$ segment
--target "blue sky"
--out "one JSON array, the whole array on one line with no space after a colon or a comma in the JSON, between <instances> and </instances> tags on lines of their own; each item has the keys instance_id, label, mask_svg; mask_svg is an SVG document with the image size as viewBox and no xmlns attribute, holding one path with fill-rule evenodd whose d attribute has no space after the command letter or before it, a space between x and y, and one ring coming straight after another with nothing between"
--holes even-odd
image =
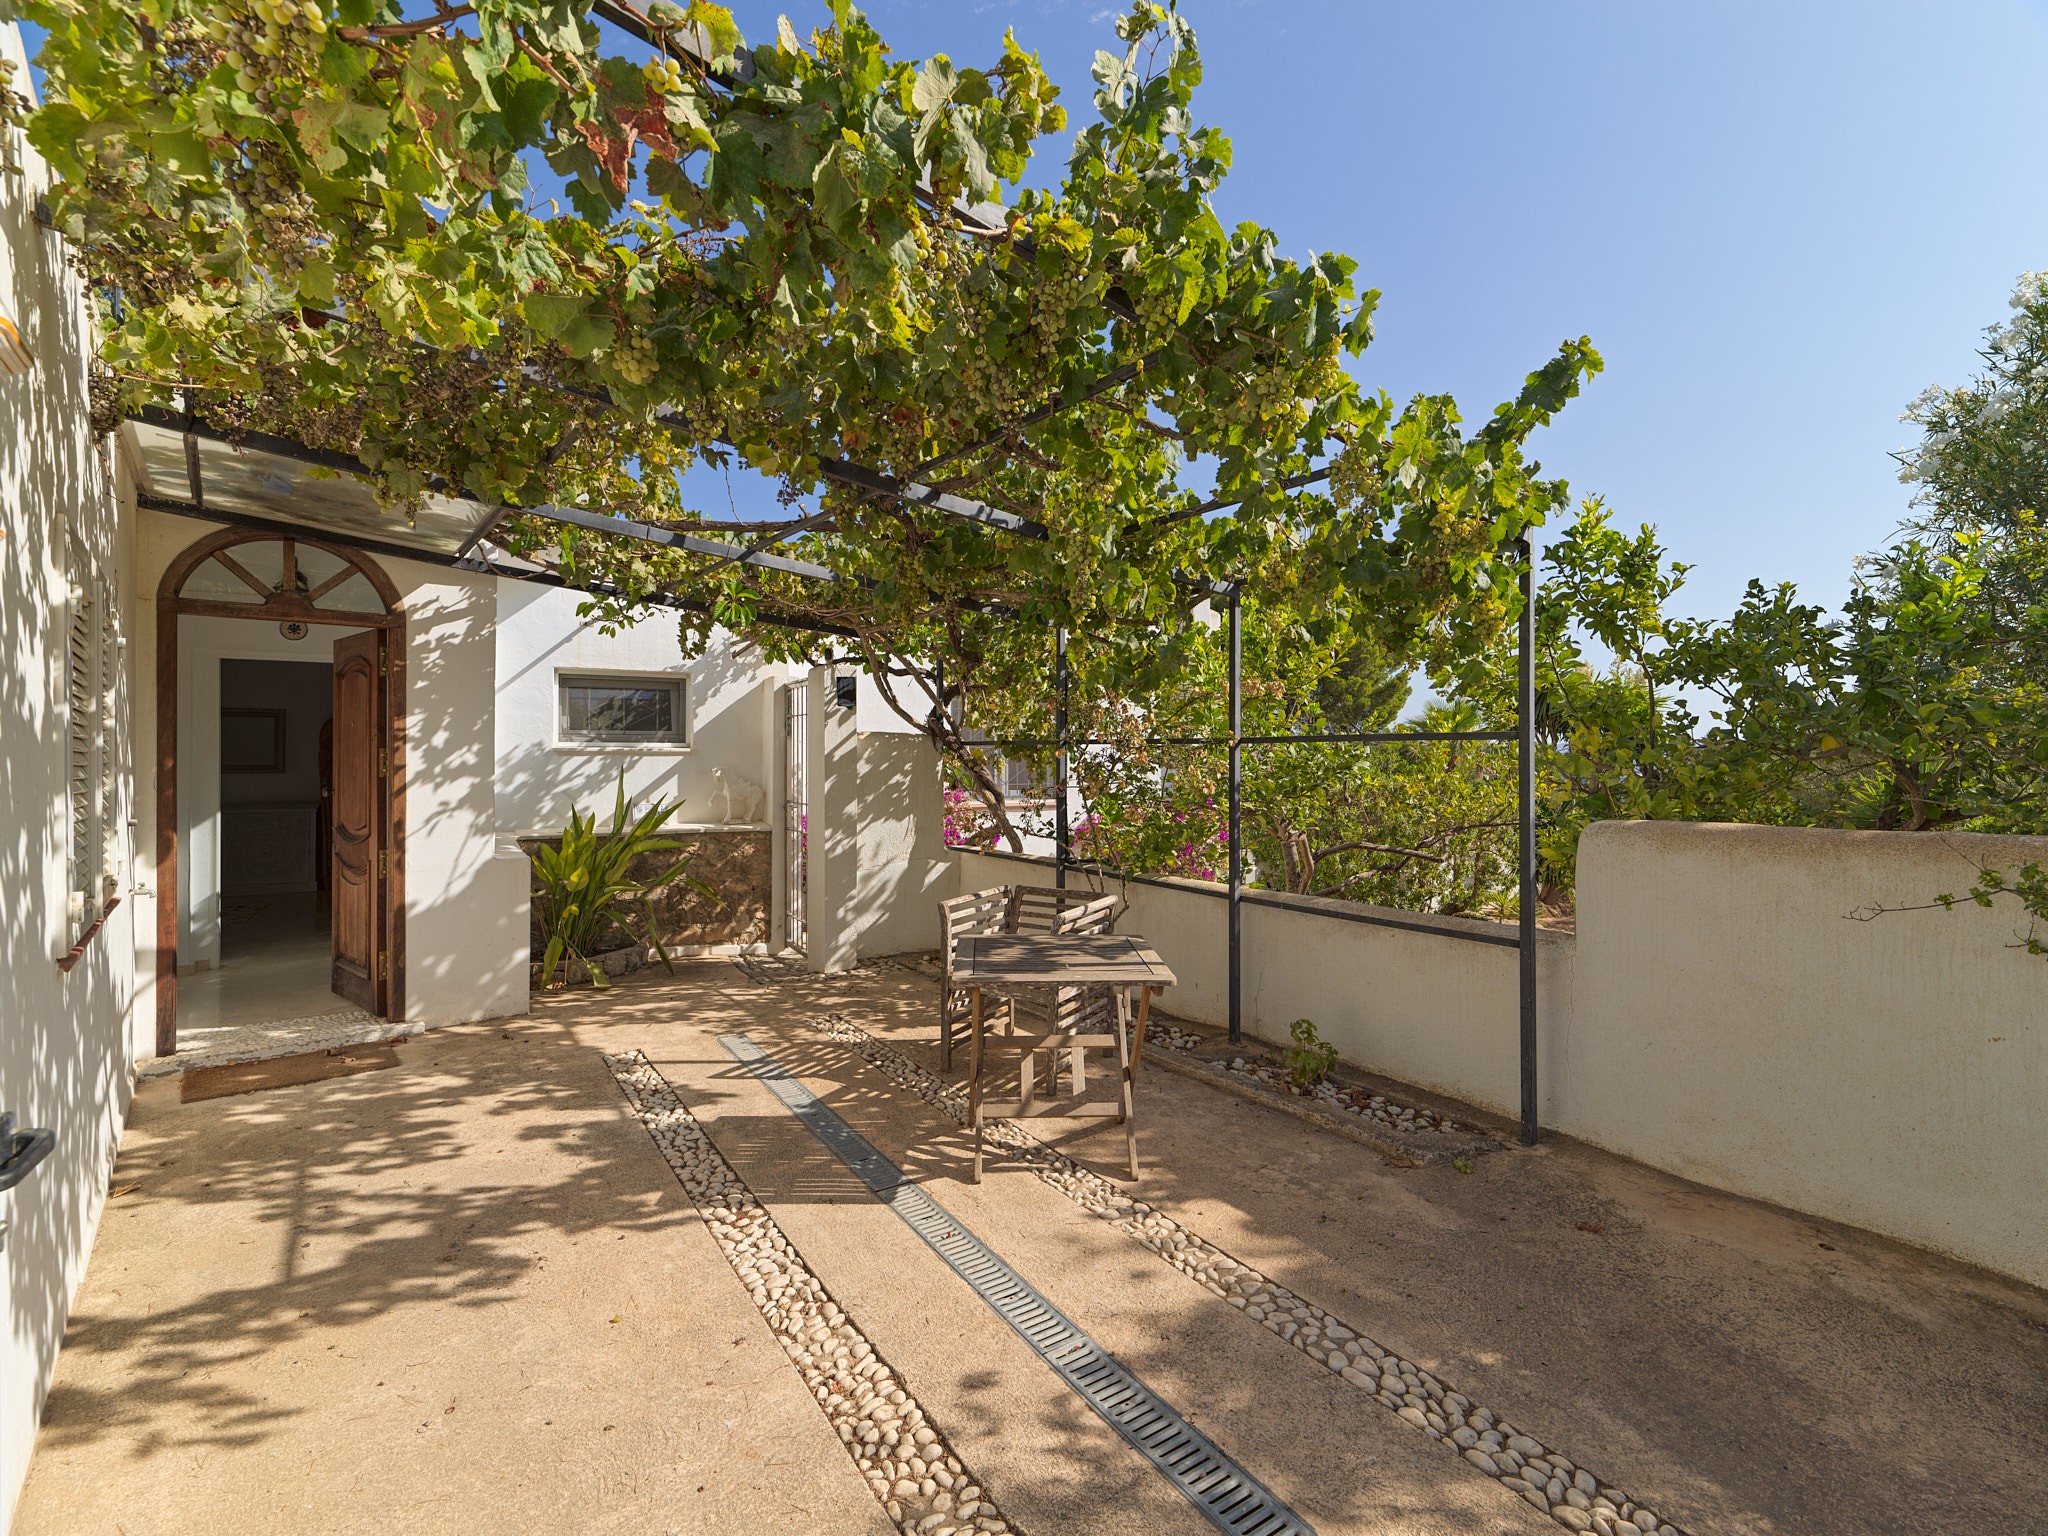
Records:
<instances>
[{"instance_id":1,"label":"blue sky","mask_svg":"<svg viewBox=\"0 0 2048 1536\"><path fill-rule=\"evenodd\" d=\"M1202 45L1207 75L1197 112L1233 137L1237 159L1218 212L1271 225L1291 253L1333 247L1359 259L1361 281L1384 290L1376 341L1357 366L1361 379L1395 394L1450 389L1472 417L1484 415L1567 336L1591 335L1608 369L1537 444L1546 469L1612 501L1620 521L1657 523L1675 557L1697 566L1676 607L1702 616L1728 613L1749 576L1791 581L1831 606L1845 593L1852 555L1882 542L1908 510L1889 452L1911 439L1897 415L1924 386L1967 376L1982 328L2002 316L2016 274L2048 265L2048 5L2039 0L1663 5L1584 0L1365 3L1361 0L1182 0ZM945 51L964 64L994 62L1005 26L1047 63L1074 114L1086 112L1093 50L1116 44L1101 0L872 0L866 10L902 57ZM807 34L826 7L738 5L748 38L771 36L778 7Z\"/></svg>"}]
</instances>

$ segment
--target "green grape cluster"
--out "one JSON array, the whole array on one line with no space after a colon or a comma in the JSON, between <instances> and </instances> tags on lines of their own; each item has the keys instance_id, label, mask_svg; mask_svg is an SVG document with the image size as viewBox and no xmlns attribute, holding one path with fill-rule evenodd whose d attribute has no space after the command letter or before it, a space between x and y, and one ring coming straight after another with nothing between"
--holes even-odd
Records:
<instances>
[{"instance_id":1,"label":"green grape cluster","mask_svg":"<svg viewBox=\"0 0 2048 1536\"><path fill-rule=\"evenodd\" d=\"M252 139L242 144L242 156L219 167L222 183L241 206L250 227L250 244L262 252L264 260L281 272L296 274L301 258L321 242L321 230L312 203L297 184L284 153L270 141Z\"/></svg>"},{"instance_id":2,"label":"green grape cluster","mask_svg":"<svg viewBox=\"0 0 2048 1536\"><path fill-rule=\"evenodd\" d=\"M1346 440L1331 464L1328 485L1331 499L1339 508L1367 511L1376 525L1384 494L1384 477L1378 459L1378 439L1352 435Z\"/></svg>"},{"instance_id":3,"label":"green grape cluster","mask_svg":"<svg viewBox=\"0 0 2048 1536\"><path fill-rule=\"evenodd\" d=\"M328 22L320 0L254 0L249 11L215 13L204 22L205 30L222 49L242 89L260 100L264 93L269 61L279 61L328 32Z\"/></svg>"},{"instance_id":4,"label":"green grape cluster","mask_svg":"<svg viewBox=\"0 0 2048 1536\"><path fill-rule=\"evenodd\" d=\"M1043 342L1056 346L1059 338L1069 329L1074 311L1098 302L1096 278L1079 255L1066 252L1056 273L1041 276L1032 297L1034 323Z\"/></svg>"},{"instance_id":5,"label":"green grape cluster","mask_svg":"<svg viewBox=\"0 0 2048 1536\"><path fill-rule=\"evenodd\" d=\"M328 20L318 0L255 0L252 9L211 14L199 24L234 74L235 83L264 117L274 118L286 111L288 98L311 77L321 41L328 29Z\"/></svg>"},{"instance_id":6,"label":"green grape cluster","mask_svg":"<svg viewBox=\"0 0 2048 1536\"><path fill-rule=\"evenodd\" d=\"M652 382L658 370L658 361L654 343L644 335L631 334L619 343L608 353L606 360L613 371L629 384L642 388Z\"/></svg>"},{"instance_id":7,"label":"green grape cluster","mask_svg":"<svg viewBox=\"0 0 2048 1536\"><path fill-rule=\"evenodd\" d=\"M1152 287L1144 290L1137 295L1135 302L1140 329L1148 339L1162 339L1176 328L1179 322L1179 295L1170 288Z\"/></svg>"},{"instance_id":8,"label":"green grape cluster","mask_svg":"<svg viewBox=\"0 0 2048 1536\"><path fill-rule=\"evenodd\" d=\"M679 62L672 57L662 56L646 62L642 68L643 76L651 88L663 94L672 94L682 91L686 82Z\"/></svg>"}]
</instances>

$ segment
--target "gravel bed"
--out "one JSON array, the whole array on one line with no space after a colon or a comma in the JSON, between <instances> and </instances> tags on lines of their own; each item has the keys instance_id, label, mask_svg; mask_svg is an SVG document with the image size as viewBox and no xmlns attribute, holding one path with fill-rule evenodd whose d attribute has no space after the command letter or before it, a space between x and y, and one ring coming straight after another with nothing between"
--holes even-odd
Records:
<instances>
[{"instance_id":1,"label":"gravel bed","mask_svg":"<svg viewBox=\"0 0 2048 1536\"><path fill-rule=\"evenodd\" d=\"M1364 1089L1323 1081L1304 1089L1292 1086L1282 1065L1276 1062L1236 1055L1226 1059L1197 1057L1207 1069L1253 1082L1270 1091L1315 1103L1374 1123L1387 1130L1403 1133L1483 1134L1427 1110L1415 1108ZM1210 1044L1194 1032L1154 1021L1147 1024L1145 1042L1186 1055L1197 1055Z\"/></svg>"},{"instance_id":2,"label":"gravel bed","mask_svg":"<svg viewBox=\"0 0 2048 1536\"><path fill-rule=\"evenodd\" d=\"M990 1121L983 1126L986 1139L1021 1156L1040 1178L1347 1382L1376 1399L1385 1408L1569 1530L1613 1536L1686 1536L1681 1528L1413 1362L1278 1284L1163 1213L1034 1138L1010 1121ZM875 1039L844 1014L830 1013L811 1019L812 1028L849 1047L889 1078L960 1124L967 1123L966 1093L894 1048Z\"/></svg>"},{"instance_id":3,"label":"gravel bed","mask_svg":"<svg viewBox=\"0 0 2048 1536\"><path fill-rule=\"evenodd\" d=\"M880 1505L901 1531L916 1536L1000 1536L1014 1530L943 1434L830 1295L655 1067L638 1051L604 1056L633 1113L648 1131L774 1334L796 1367Z\"/></svg>"}]
</instances>

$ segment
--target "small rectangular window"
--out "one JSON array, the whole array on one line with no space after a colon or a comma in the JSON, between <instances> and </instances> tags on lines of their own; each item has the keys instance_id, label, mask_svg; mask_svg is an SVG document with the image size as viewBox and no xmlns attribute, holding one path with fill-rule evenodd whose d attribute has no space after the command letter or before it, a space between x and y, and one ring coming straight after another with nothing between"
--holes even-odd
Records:
<instances>
[{"instance_id":1,"label":"small rectangular window","mask_svg":"<svg viewBox=\"0 0 2048 1536\"><path fill-rule=\"evenodd\" d=\"M679 675L637 676L560 674L558 722L561 741L631 744L688 745L687 677Z\"/></svg>"}]
</instances>

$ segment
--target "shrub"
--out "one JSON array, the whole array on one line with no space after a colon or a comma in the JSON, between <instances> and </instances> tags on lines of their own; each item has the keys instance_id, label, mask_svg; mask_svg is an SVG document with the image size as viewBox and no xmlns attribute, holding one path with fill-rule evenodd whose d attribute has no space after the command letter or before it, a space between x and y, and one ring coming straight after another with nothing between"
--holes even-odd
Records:
<instances>
[{"instance_id":1,"label":"shrub","mask_svg":"<svg viewBox=\"0 0 2048 1536\"><path fill-rule=\"evenodd\" d=\"M610 985L601 968L591 963L590 952L607 929L615 924L654 950L671 973L674 965L660 941L651 894L684 876L692 856L680 842L658 836L658 830L684 803L656 800L646 811L635 814L620 772L611 832L599 834L594 818L574 809L558 846L541 845L533 854L535 890L545 942L541 987L550 985L564 954L583 961L596 988ZM636 881L628 872L641 855L668 852L679 854L650 880Z\"/></svg>"},{"instance_id":2,"label":"shrub","mask_svg":"<svg viewBox=\"0 0 2048 1536\"><path fill-rule=\"evenodd\" d=\"M1296 1090L1307 1090L1327 1077L1338 1061L1338 1052L1334 1045L1320 1040L1314 1022L1306 1017L1295 1020L1290 1027L1290 1034L1294 1044L1285 1049L1283 1060L1290 1083Z\"/></svg>"}]
</instances>

